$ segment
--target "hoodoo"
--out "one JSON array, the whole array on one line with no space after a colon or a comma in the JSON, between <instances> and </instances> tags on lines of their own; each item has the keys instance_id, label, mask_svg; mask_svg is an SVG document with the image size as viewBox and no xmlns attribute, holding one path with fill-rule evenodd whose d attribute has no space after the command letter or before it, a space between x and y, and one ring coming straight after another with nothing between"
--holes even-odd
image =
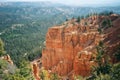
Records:
<instances>
[{"instance_id":1,"label":"hoodoo","mask_svg":"<svg viewBox=\"0 0 120 80\"><path fill-rule=\"evenodd\" d=\"M91 71L91 67L96 64L94 60L96 56L96 47L99 43L101 40L106 46L106 52L107 50L108 54L113 55L113 53L117 46L120 45L120 37L119 39L117 34L120 34L120 17L117 15L112 15L108 16L92 16L85 19L83 19L79 22L76 22L78 21L74 19L66 22L62 25L49 28L47 33L46 36L46 42L45 47L42 52L42 66L47 70L51 70L51 72L59 74L61 76L66 76L77 75L86 76L90 75ZM110 20L112 25L112 27L107 28L107 24L108 26L110 25L106 23L106 28L102 28L105 26L103 24L102 26L104 20ZM99 28L103 29L102 30L102 33L100 33Z\"/></svg>"}]
</instances>

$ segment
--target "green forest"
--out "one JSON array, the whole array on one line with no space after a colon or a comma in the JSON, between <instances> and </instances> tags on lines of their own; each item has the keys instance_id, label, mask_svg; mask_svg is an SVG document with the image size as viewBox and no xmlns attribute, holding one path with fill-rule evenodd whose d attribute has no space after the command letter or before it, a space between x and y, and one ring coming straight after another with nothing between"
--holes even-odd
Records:
<instances>
[{"instance_id":1,"label":"green forest","mask_svg":"<svg viewBox=\"0 0 120 80\"><path fill-rule=\"evenodd\" d=\"M49 6L42 6L46 4L40 5L34 5L37 3L27 5L23 3L19 3L15 2L17 3L9 3L1 5L0 6L0 57L5 56L3 55L9 54L11 58L13 61L14 65L12 65L6 61L1 59L0 60L0 80L34 80L31 69L30 64L30 62L41 57L42 55L42 50L44 46L45 38L48 28L56 25L60 25L67 20L74 18L78 19L78 23L80 20L80 18L83 18L88 16L88 14L92 12L101 13L101 15L104 15L100 12L108 12L112 11L115 13L120 14L120 7L100 7L96 8L90 7L75 7L71 8L70 6L61 5L57 6L52 4ZM101 51L98 50L98 57L101 57L97 59L96 59L99 63L100 65L94 68L93 69L93 74L92 76L88 78L84 78L80 76L76 76L75 79L82 80L119 80L120 72L120 63L114 65L106 61L106 63L102 64L101 61L101 59L104 54L100 53L103 52L104 52L102 48L103 48L103 45L99 45L98 48L100 48ZM59 76L57 74L53 74L51 78L51 80L60 80ZM40 75L41 78L44 78L41 80L45 80L46 79L45 75L48 73L45 71L43 71ZM117 56L118 60L120 60L120 48L117 49L119 50L115 52ZM78 17L79 16L80 16L82 17ZM103 72L106 71L108 72Z\"/></svg>"},{"instance_id":2,"label":"green forest","mask_svg":"<svg viewBox=\"0 0 120 80\"><path fill-rule=\"evenodd\" d=\"M81 17L87 16L87 14L91 13L91 11L98 13L103 12L110 11L114 11L115 13L119 13L119 7L110 7L112 8L104 7L93 8L91 7L71 7L59 4L59 6L58 6L51 4L48 7L47 3L36 3L30 4L32 3L16 2L6 3L0 6L0 37L3 41L5 44L5 48L6 52L10 55L15 64L17 65L18 62L23 58L27 60L31 61L41 56L41 52L42 48L44 45L45 37L47 30L49 27L61 24L65 21L70 19L74 17L75 18L79 17L77 16L83 16Z\"/></svg>"}]
</instances>

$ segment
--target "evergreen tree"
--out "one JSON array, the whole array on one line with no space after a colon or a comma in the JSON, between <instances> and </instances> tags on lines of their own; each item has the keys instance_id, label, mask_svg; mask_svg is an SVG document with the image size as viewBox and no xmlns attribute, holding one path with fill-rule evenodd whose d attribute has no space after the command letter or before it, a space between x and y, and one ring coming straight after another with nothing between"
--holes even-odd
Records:
<instances>
[{"instance_id":1,"label":"evergreen tree","mask_svg":"<svg viewBox=\"0 0 120 80\"><path fill-rule=\"evenodd\" d=\"M97 53L96 58L95 62L96 60L97 65L93 66L93 69L92 76L88 77L87 80L105 80L107 79L105 78L110 78L110 74L112 70L111 69L112 67L109 61L109 57L106 53L105 55L105 47L102 41L100 41L98 46L96 47ZM109 80L110 79L108 79L108 80Z\"/></svg>"},{"instance_id":2,"label":"evergreen tree","mask_svg":"<svg viewBox=\"0 0 120 80\"><path fill-rule=\"evenodd\" d=\"M109 73L110 71L111 65L110 67L109 59L108 55L105 54L105 49L104 45L102 41L100 41L98 46L97 47L97 52L96 61L98 65L96 68L97 73L99 76L100 73L105 74Z\"/></svg>"},{"instance_id":3,"label":"evergreen tree","mask_svg":"<svg viewBox=\"0 0 120 80\"><path fill-rule=\"evenodd\" d=\"M67 17L66 20L67 21L68 21Z\"/></svg>"},{"instance_id":4,"label":"evergreen tree","mask_svg":"<svg viewBox=\"0 0 120 80\"><path fill-rule=\"evenodd\" d=\"M115 53L114 54L115 57L117 61L120 61L120 47L119 45Z\"/></svg>"},{"instance_id":5,"label":"evergreen tree","mask_svg":"<svg viewBox=\"0 0 120 80\"><path fill-rule=\"evenodd\" d=\"M78 16L77 21L78 22L80 22L80 16Z\"/></svg>"}]
</instances>

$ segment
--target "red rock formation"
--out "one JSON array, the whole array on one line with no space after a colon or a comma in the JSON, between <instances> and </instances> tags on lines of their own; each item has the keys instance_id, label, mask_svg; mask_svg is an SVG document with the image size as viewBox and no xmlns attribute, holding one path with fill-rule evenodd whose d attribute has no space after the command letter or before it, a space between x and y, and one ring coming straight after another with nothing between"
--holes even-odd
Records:
<instances>
[{"instance_id":1,"label":"red rock formation","mask_svg":"<svg viewBox=\"0 0 120 80\"><path fill-rule=\"evenodd\" d=\"M39 73L39 67L37 63L35 62L33 62L32 65L32 71L34 76L36 80L40 80Z\"/></svg>"},{"instance_id":2,"label":"red rock formation","mask_svg":"<svg viewBox=\"0 0 120 80\"><path fill-rule=\"evenodd\" d=\"M3 60L5 60L9 62L11 64L13 64L13 61L12 61L10 56L8 54L5 56L3 56Z\"/></svg>"},{"instance_id":3,"label":"red rock formation","mask_svg":"<svg viewBox=\"0 0 120 80\"><path fill-rule=\"evenodd\" d=\"M97 23L102 23L100 22L104 19L102 17L95 16L91 17L90 17L81 21L81 23L79 24L74 21L74 25L73 22L66 23L65 25L53 27L49 28L49 29L46 36L46 47L43 49L42 54L42 66L45 67L46 70L50 70L54 73L56 73L62 76L64 76L68 75L72 73L72 74L85 76L90 75L91 67L91 66L95 65L94 58L95 58L96 50L96 45L98 45L99 41L104 40L104 43L107 44L107 42L112 38L108 38L108 36L110 36L110 34L99 34L98 30L99 24ZM114 20L116 20L116 17L111 16L110 18ZM110 30L105 30L105 32L111 33L110 32ZM87 22L87 25L84 25L85 22ZM106 35L107 35L108 35L107 38ZM106 18L105 16L104 18ZM67 28L66 26L67 24ZM118 16L117 17L118 19ZM120 23L120 20L119 21Z\"/></svg>"}]
</instances>

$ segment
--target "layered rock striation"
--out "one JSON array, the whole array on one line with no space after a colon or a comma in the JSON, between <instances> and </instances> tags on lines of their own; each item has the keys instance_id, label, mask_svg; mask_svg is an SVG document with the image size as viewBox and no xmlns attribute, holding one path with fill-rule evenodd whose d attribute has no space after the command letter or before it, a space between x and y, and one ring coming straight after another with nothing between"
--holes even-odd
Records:
<instances>
[{"instance_id":1,"label":"layered rock striation","mask_svg":"<svg viewBox=\"0 0 120 80\"><path fill-rule=\"evenodd\" d=\"M96 64L94 61L96 54L96 47L102 39L102 42L103 40L105 44L110 45L108 44L112 45L114 43L108 43L109 40L113 41L112 40L112 39L107 37L111 37L110 34L114 33L115 35L114 30L112 33L111 30L105 30L103 35L98 32L98 28L100 27L100 23L101 23L103 19L105 19L109 18L109 19L114 21L115 24L115 20L119 19L118 18L118 15L117 17L113 15L113 16L111 15L110 17L98 16L93 16L86 19L82 19L80 22L76 22L76 20L71 20L67 22L60 26L50 27L46 35L45 47L42 52L42 65L46 70L50 70L52 73L56 73L62 76L70 76L74 74L76 75L80 75L85 76L90 75L91 69L92 66ZM110 28L111 29L113 28L117 25L113 25L114 27ZM119 42L119 40L116 41ZM120 23L120 20L118 20L119 21Z\"/></svg>"}]
</instances>

